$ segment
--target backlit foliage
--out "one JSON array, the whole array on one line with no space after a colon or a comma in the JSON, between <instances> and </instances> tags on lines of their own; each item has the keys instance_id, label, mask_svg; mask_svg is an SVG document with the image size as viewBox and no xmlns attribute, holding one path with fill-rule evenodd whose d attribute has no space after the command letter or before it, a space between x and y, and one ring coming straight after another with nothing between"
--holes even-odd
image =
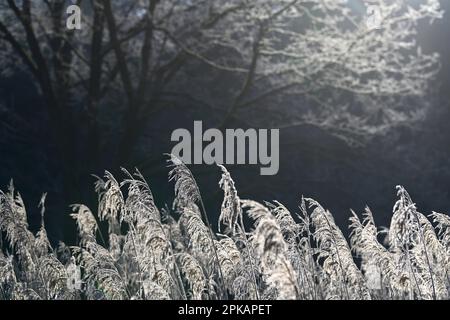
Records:
<instances>
[{"instance_id":1,"label":"backlit foliage","mask_svg":"<svg viewBox=\"0 0 450 320\"><path fill-rule=\"evenodd\" d=\"M450 287L448 272L450 268L450 217L440 213L432 213L428 218L419 212L404 188L398 187L398 200L394 207L389 230L378 230L369 207L361 216L353 212L350 221L350 236L348 241L335 223L331 213L314 200L301 198L298 213L292 213L279 202L263 203L240 199L230 173L221 165L222 176L219 185L225 193L219 219L219 233L215 232L208 220L200 191L190 170L172 155L170 179L175 181L175 196L173 209L159 209L155 204L153 195L147 182L138 170L133 175L124 169L124 178L120 183L108 171L103 178L98 178L95 188L99 196L99 204L96 214L84 205L74 205L72 216L78 228L79 244L69 248L62 243L56 248L51 246L46 234L44 223L36 235L29 231L24 203L11 184L7 192L0 194L0 226L4 241L0 253L0 299L293 299L448 299ZM78 289L70 285L74 264L81 270L81 285ZM100 236L99 221L108 225L108 237ZM43 197L40 205L43 217L45 209Z\"/></svg>"}]
</instances>

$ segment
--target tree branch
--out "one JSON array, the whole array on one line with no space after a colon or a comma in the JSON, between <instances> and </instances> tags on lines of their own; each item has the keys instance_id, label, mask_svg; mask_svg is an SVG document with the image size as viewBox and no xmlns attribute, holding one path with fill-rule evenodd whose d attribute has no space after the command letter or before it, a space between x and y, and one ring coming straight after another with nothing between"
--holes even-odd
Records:
<instances>
[{"instance_id":1,"label":"tree branch","mask_svg":"<svg viewBox=\"0 0 450 320\"><path fill-rule=\"evenodd\" d=\"M134 98L133 89L130 73L127 65L125 55L122 49L119 41L117 27L114 15L112 11L111 4L109 0L103 0L104 10L105 15L107 21L109 34L112 46L114 49L116 57L118 61L119 70L122 81L124 85L125 92L130 103L130 107L133 108L133 96Z\"/></svg>"}]
</instances>

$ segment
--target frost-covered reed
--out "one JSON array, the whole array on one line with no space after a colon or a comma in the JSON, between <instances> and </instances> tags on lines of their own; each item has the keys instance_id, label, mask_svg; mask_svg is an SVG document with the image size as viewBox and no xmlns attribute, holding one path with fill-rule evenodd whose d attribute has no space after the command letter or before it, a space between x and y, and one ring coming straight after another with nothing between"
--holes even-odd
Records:
<instances>
[{"instance_id":1,"label":"frost-covered reed","mask_svg":"<svg viewBox=\"0 0 450 320\"><path fill-rule=\"evenodd\" d=\"M169 161L172 168L168 178L175 182L175 200L171 209L157 207L149 185L139 170L133 173L123 170L124 178L120 183L109 171L95 183L95 189L98 195L98 207L95 212L83 205L73 205L71 215L78 228L79 238L78 245L70 248L62 243L53 248L47 237L44 221L45 197L41 200L42 226L35 235L29 230L24 202L11 184L6 192L0 192L0 246L0 299L285 299L450 299L450 216L434 212L428 218L419 212L404 188L398 186L398 200L394 207L389 229L379 229L369 208L360 216L353 212L350 218L350 235L348 240L335 223L331 213L314 200L301 198L297 212L292 213L278 201L263 203L241 199L229 172L223 166L219 166L222 173L219 185L224 194L216 233L209 222L200 191L191 172L179 159L171 156ZM100 235L99 223L108 224L108 237Z\"/></svg>"}]
</instances>

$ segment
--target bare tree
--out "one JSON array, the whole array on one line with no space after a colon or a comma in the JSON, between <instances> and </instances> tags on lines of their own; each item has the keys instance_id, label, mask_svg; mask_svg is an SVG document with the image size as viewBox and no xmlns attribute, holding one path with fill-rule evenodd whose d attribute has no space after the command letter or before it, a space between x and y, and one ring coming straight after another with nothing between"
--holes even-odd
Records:
<instances>
[{"instance_id":1,"label":"bare tree","mask_svg":"<svg viewBox=\"0 0 450 320\"><path fill-rule=\"evenodd\" d=\"M214 112L222 115L221 127L227 126L234 117L254 124L260 120L253 110L263 110L274 115L269 125L281 127L304 122L338 130L364 128L369 132L374 129L367 124L368 114L385 114L376 126L403 120L411 115L411 110L397 109L395 103L381 107L374 103L381 97L390 98L425 94L430 80L438 70L438 55L423 53L415 41L418 23L423 20L432 20L441 16L438 0L422 0L420 5L413 6L406 0L377 0L381 15L380 29L370 30L366 27L364 14L357 12L350 1L324 0L163 0L116 1L100 0L77 1L83 9L82 30L67 30L65 26L67 2L63 0L23 1L7 0L0 4L0 41L2 67L11 66L12 62L28 71L35 78L46 103L46 108L65 169L66 185L71 185L82 170L95 171L101 149L103 125L101 114L106 112L113 104L120 105L118 116L120 136L117 146L116 164L125 165L130 160L140 134L153 115L163 109L171 98L188 97L212 106ZM74 141L80 131L87 132L84 139L90 163L74 164ZM362 102L360 112L352 113L342 100L349 95Z\"/></svg>"}]
</instances>

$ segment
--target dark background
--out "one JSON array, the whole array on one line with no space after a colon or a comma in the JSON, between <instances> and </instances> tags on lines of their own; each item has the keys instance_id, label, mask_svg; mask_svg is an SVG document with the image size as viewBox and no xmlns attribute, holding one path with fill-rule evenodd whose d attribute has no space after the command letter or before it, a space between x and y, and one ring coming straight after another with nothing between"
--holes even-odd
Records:
<instances>
[{"instance_id":1,"label":"dark background","mask_svg":"<svg viewBox=\"0 0 450 320\"><path fill-rule=\"evenodd\" d=\"M351 147L340 139L318 128L310 126L301 126L280 130L280 170L276 176L259 176L259 166L232 166L228 168L234 178L241 198L249 198L257 200L278 200L295 212L302 195L316 199L326 208L330 209L339 225L346 232L351 208L360 213L366 205L371 207L378 225L387 225L396 199L395 185L402 185L408 190L421 212L428 214L432 211L449 212L450 206L450 48L450 3L442 0L442 8L446 11L444 19L420 27L419 42L426 52L440 52L442 67L438 77L432 84L433 91L427 98L432 106L423 122L408 126L400 126L372 139L365 146ZM48 120L40 110L43 103L30 76L21 72L16 72L0 78L0 99L7 108L13 108L20 117L16 118L6 110L0 109L1 126L0 161L0 188L5 191L10 180L14 178L14 185L23 197L27 206L31 226L34 230L39 226L40 216L37 206L43 192L48 192L47 202L46 223L51 241L64 239L70 242L76 230L61 222L70 212L69 204L62 201L60 169L55 149L51 141ZM192 129L194 120L203 120L205 127L216 125L215 114L207 108L186 99L186 112L175 111L169 107L156 116L140 140L139 149L129 168L138 167L148 180L159 206L170 205L173 198L173 184L167 181L166 157L162 155L171 151L170 135L173 130L180 127ZM199 184L210 216L215 220L219 213L222 193L218 185L220 173L217 167L191 166ZM85 203L95 211L96 201L93 185L95 178L87 175L78 179L86 181L75 203ZM104 168L118 174L118 169L108 161L108 152L103 157ZM240 123L234 121L233 126L240 127ZM93 173L102 175L101 171Z\"/></svg>"}]
</instances>

